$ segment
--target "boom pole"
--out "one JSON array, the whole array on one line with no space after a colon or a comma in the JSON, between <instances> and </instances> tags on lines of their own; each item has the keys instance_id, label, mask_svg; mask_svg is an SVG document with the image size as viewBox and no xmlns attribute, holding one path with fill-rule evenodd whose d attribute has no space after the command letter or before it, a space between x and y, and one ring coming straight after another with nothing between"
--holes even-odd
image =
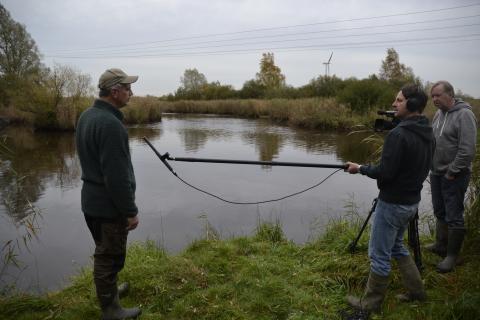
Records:
<instances>
[{"instance_id":1,"label":"boom pole","mask_svg":"<svg viewBox=\"0 0 480 320\"><path fill-rule=\"evenodd\" d=\"M348 167L346 164L330 164L308 163L290 162L268 161L255 161L243 160L221 159L194 158L182 157L171 157L168 152L163 155L161 155L145 136L144 141L150 146L155 153L160 159L167 167L172 173L176 174L170 166L166 160L188 162L216 163L238 164L259 165L278 166L301 167L325 168L344 169Z\"/></svg>"}]
</instances>

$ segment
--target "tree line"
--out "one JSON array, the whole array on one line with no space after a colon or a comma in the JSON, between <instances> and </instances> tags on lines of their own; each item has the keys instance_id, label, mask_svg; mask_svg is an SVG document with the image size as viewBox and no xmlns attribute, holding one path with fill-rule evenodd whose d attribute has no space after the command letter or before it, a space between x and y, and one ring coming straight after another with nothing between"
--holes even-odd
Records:
<instances>
[{"instance_id":1,"label":"tree line","mask_svg":"<svg viewBox=\"0 0 480 320\"><path fill-rule=\"evenodd\" d=\"M298 87L287 85L281 70L275 63L273 53L263 53L259 65L260 69L255 78L245 82L239 90L230 85L223 85L218 81L208 82L206 76L195 68L186 70L180 80L181 86L173 93L166 95L160 98L170 101L185 100L212 100L235 99L268 99L277 98L294 99L318 97L337 97L340 103L348 104L352 110L361 112L390 102L391 98L401 85L407 82L421 83L420 79L414 75L412 69L401 63L397 52L392 48L387 50L386 58L382 62L379 74L373 74L365 79L348 78L342 79L336 76L321 75L310 80L308 84Z\"/></svg>"},{"instance_id":2,"label":"tree line","mask_svg":"<svg viewBox=\"0 0 480 320\"><path fill-rule=\"evenodd\" d=\"M0 3L0 114L12 121L28 121L36 127L62 129L70 128L77 118L79 112L85 105L89 103L94 92L91 77L69 66L57 64L50 68L42 64L41 55L34 40L26 30L25 26L13 20L7 10Z\"/></svg>"},{"instance_id":3,"label":"tree line","mask_svg":"<svg viewBox=\"0 0 480 320\"><path fill-rule=\"evenodd\" d=\"M48 68L42 64L41 55L35 42L23 25L13 20L7 10L0 3L0 115L13 121L32 123L36 128L67 129L74 128L76 120L81 111L91 103L95 92L91 77L72 67L58 64ZM336 76L320 75L302 86L296 87L287 84L285 76L275 62L273 53L263 53L259 63L259 69L254 78L246 81L240 89L235 89L232 85L222 84L218 81L209 82L204 74L194 68L185 70L180 80L180 86L174 92L157 98L164 101L198 100L255 99L300 99L316 97L335 98L337 102L344 105L352 111L358 114L389 106L392 98L401 86L408 82L422 83L411 68L401 63L398 53L391 47L381 63L379 72L364 79L350 78L342 79Z\"/></svg>"}]
</instances>

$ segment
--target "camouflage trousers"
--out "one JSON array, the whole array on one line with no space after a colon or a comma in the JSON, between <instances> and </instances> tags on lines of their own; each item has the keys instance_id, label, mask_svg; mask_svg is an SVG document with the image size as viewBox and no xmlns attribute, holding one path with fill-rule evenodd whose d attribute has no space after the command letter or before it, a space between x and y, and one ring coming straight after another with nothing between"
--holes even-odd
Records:
<instances>
[{"instance_id":1,"label":"camouflage trousers","mask_svg":"<svg viewBox=\"0 0 480 320\"><path fill-rule=\"evenodd\" d=\"M127 222L126 218L111 220L93 217L85 215L86 222L95 242L94 263L94 267L93 274L97 297L102 307L108 306L113 300L117 293L117 274L123 269L126 256L126 247L128 231L126 230Z\"/></svg>"}]
</instances>

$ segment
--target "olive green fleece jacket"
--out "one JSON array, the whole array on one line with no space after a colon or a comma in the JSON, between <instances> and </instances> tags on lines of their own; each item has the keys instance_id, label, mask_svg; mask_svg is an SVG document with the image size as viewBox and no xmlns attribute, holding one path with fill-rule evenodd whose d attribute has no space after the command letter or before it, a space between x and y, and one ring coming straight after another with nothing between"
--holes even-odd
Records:
<instances>
[{"instance_id":1,"label":"olive green fleece jacket","mask_svg":"<svg viewBox=\"0 0 480 320\"><path fill-rule=\"evenodd\" d=\"M84 214L94 217L111 219L136 216L138 210L135 201L135 193L136 185L128 141L128 133L122 122L123 116L120 110L103 100L97 99L92 106L83 112L78 121L76 131L76 146L82 170L82 176L83 184L81 194L81 206Z\"/></svg>"}]
</instances>

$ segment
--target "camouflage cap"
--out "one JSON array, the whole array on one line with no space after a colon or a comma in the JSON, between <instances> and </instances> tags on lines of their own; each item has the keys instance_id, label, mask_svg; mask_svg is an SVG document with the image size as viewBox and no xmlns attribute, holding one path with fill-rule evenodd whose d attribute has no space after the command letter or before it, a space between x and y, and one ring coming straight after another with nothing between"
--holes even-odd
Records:
<instances>
[{"instance_id":1,"label":"camouflage cap","mask_svg":"<svg viewBox=\"0 0 480 320\"><path fill-rule=\"evenodd\" d=\"M128 84L136 82L138 80L138 76L129 76L124 72L120 69L116 68L112 68L106 70L99 78L98 88L103 89L108 89L112 87L117 84Z\"/></svg>"}]
</instances>

